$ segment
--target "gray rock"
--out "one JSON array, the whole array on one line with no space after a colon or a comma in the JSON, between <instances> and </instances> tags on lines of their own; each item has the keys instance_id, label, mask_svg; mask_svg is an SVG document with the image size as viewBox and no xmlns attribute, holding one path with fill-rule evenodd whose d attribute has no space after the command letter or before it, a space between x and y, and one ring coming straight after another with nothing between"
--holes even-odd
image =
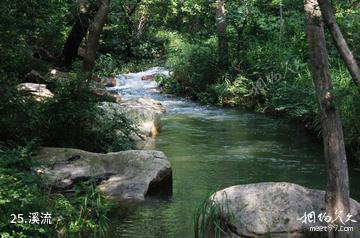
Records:
<instances>
[{"instance_id":1,"label":"gray rock","mask_svg":"<svg viewBox=\"0 0 360 238\"><path fill-rule=\"evenodd\" d=\"M44 177L44 181L50 186L56 189L63 190L71 189L75 184L81 181L94 181L98 184L98 188L107 196L120 201L139 200L144 200L146 195L153 193L157 190L167 193L171 193L172 177L172 172L170 164L166 157L162 152L156 151L141 151L135 150L104 154L87 152L82 150L65 148L48 148L44 147L39 150L33 158L36 163L41 164L32 170Z\"/></svg>"},{"instance_id":2,"label":"gray rock","mask_svg":"<svg viewBox=\"0 0 360 238\"><path fill-rule=\"evenodd\" d=\"M148 98L136 98L122 101L118 103L113 103L105 102L101 103L100 107L104 109L108 114L125 113L127 117L136 123L137 127L141 134L131 136L136 142L137 148L141 149L146 148L151 148L151 138L156 137L159 132L161 125L161 116L166 110L161 103L155 100Z\"/></svg>"},{"instance_id":3,"label":"gray rock","mask_svg":"<svg viewBox=\"0 0 360 238\"><path fill-rule=\"evenodd\" d=\"M117 84L117 82L115 78L110 77L108 78L101 78L100 80L101 84L105 86L106 87L115 87Z\"/></svg>"},{"instance_id":4,"label":"gray rock","mask_svg":"<svg viewBox=\"0 0 360 238\"><path fill-rule=\"evenodd\" d=\"M220 205L221 211L220 217L227 218L226 222L231 228L229 233L223 237L239 237L243 236L250 237L308 237L309 235L310 227L317 226L326 226L325 221L321 222L316 217L315 223L303 223L300 218L304 216L305 212L309 213L314 211L317 216L321 213L325 213L325 191L310 189L295 184L287 183L259 183L257 184L240 185L230 187L217 192L211 197L216 204ZM350 232L350 237L360 237L358 225L360 221L360 204L351 199L351 214L358 223L351 223L346 226L354 226L354 232ZM324 233L313 232L310 237L324 236Z\"/></svg>"},{"instance_id":5,"label":"gray rock","mask_svg":"<svg viewBox=\"0 0 360 238\"><path fill-rule=\"evenodd\" d=\"M124 100L120 105L132 108L141 108L153 111L161 114L166 112L166 109L160 102L150 98L134 98L132 99Z\"/></svg>"},{"instance_id":6,"label":"gray rock","mask_svg":"<svg viewBox=\"0 0 360 238\"><path fill-rule=\"evenodd\" d=\"M46 85L45 84L29 83L22 83L17 86L17 88L18 90L27 92L28 93L32 95L36 100L40 101L46 98L49 98L54 96L52 92L49 90L48 90Z\"/></svg>"},{"instance_id":7,"label":"gray rock","mask_svg":"<svg viewBox=\"0 0 360 238\"><path fill-rule=\"evenodd\" d=\"M149 75L145 75L141 77L141 80L148 81L153 81L155 78L156 74L151 74Z\"/></svg>"}]
</instances>

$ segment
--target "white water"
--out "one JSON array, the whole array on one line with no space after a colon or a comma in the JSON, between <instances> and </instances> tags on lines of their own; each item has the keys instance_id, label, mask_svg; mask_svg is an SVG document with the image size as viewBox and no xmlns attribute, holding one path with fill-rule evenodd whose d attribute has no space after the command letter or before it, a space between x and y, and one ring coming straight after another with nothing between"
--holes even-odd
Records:
<instances>
[{"instance_id":1,"label":"white water","mask_svg":"<svg viewBox=\"0 0 360 238\"><path fill-rule=\"evenodd\" d=\"M218 117L222 117L224 114L223 110L212 106L201 105L192 101L171 95L167 94L160 94L157 82L154 80L142 80L143 76L158 74L168 77L171 75L171 72L167 69L163 67L153 67L148 69L141 72L124 74L120 75L116 77L117 81L116 87L110 87L106 89L110 91L119 93L125 100L133 98L146 97L154 99L160 101L167 109L168 113L186 114L192 117L202 117L206 116L209 118L214 117L215 120Z\"/></svg>"},{"instance_id":2,"label":"white water","mask_svg":"<svg viewBox=\"0 0 360 238\"><path fill-rule=\"evenodd\" d=\"M116 77L117 81L116 87L106 88L110 91L114 91L121 92L122 96L126 99L137 97L152 97L155 89L156 90L158 86L155 80L142 80L142 77L147 75L160 74L169 77L170 75L170 71L162 67L154 67L141 72L135 73L122 74Z\"/></svg>"}]
</instances>

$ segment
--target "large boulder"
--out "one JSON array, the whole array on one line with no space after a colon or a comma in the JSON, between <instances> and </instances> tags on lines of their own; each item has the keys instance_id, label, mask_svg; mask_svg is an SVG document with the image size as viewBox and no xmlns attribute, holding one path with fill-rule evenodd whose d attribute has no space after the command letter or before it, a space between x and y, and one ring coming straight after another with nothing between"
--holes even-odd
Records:
<instances>
[{"instance_id":1,"label":"large boulder","mask_svg":"<svg viewBox=\"0 0 360 238\"><path fill-rule=\"evenodd\" d=\"M163 107L161 103L155 100L148 98L136 98L134 99L130 99L123 101L119 104L126 112L127 115L137 123L142 134L149 137L153 137L157 135L160 129L161 124L160 123L161 115L167 110Z\"/></svg>"},{"instance_id":2,"label":"large boulder","mask_svg":"<svg viewBox=\"0 0 360 238\"><path fill-rule=\"evenodd\" d=\"M222 237L321 237L326 236L326 232L314 232L310 233L310 227L326 226L325 220L321 220L318 216L325 213L325 191L310 189L295 184L287 183L270 183L263 183L233 186L222 190L215 193L211 198L220 208L220 212L219 216L223 220L223 224L227 224L228 233ZM352 218L358 223L347 223L347 226L354 226L354 232L350 232L350 237L360 237L359 229L360 215L360 204L351 199L351 212ZM311 211L316 215L314 224L311 219ZM310 215L310 221L305 222L304 218L309 218Z\"/></svg>"},{"instance_id":3,"label":"large boulder","mask_svg":"<svg viewBox=\"0 0 360 238\"><path fill-rule=\"evenodd\" d=\"M138 109L137 108L150 110L157 113L161 114L166 112L166 109L160 102L150 98L134 98L126 100L119 104L130 108Z\"/></svg>"},{"instance_id":4,"label":"large boulder","mask_svg":"<svg viewBox=\"0 0 360 238\"><path fill-rule=\"evenodd\" d=\"M100 106L101 108L105 109L106 113L112 114L119 113L125 113L127 117L133 121L136 125L139 130L140 134L134 134L133 137L137 144L137 148L141 149L144 148L151 148L152 142L154 141L150 138L155 138L160 129L161 125L161 115L167 110L158 101L148 98L135 98L122 101L118 103L103 102Z\"/></svg>"},{"instance_id":5,"label":"large boulder","mask_svg":"<svg viewBox=\"0 0 360 238\"><path fill-rule=\"evenodd\" d=\"M141 80L148 81L153 81L155 79L155 75L157 74L151 74L149 75L145 75L141 77Z\"/></svg>"},{"instance_id":6,"label":"large boulder","mask_svg":"<svg viewBox=\"0 0 360 238\"><path fill-rule=\"evenodd\" d=\"M22 83L17 86L17 88L18 90L23 91L30 94L31 95L38 101L40 101L44 99L49 98L54 96L52 92L49 90L45 84L29 83Z\"/></svg>"},{"instance_id":7,"label":"large boulder","mask_svg":"<svg viewBox=\"0 0 360 238\"><path fill-rule=\"evenodd\" d=\"M172 172L170 163L162 152L156 151L141 151L135 150L104 154L87 152L82 150L65 148L50 148L44 147L39 150L33 158L35 162L40 165L33 168L34 171L44 177L44 181L50 186L59 190L71 190L75 184L81 181L93 181L97 183L100 190L108 197L121 201L144 200L147 195L161 192L171 194L172 188Z\"/></svg>"}]
</instances>

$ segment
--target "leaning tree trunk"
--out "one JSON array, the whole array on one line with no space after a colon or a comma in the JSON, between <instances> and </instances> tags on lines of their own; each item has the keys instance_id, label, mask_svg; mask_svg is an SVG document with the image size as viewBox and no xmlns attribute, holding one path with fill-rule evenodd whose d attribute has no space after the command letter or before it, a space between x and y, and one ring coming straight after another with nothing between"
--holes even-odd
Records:
<instances>
[{"instance_id":1,"label":"leaning tree trunk","mask_svg":"<svg viewBox=\"0 0 360 238\"><path fill-rule=\"evenodd\" d=\"M62 57L61 57L63 62L66 66L70 66L72 64L76 57L78 53L78 49L80 45L87 33L91 17L91 10L87 1L85 0L80 0L79 2L80 10L75 20L75 22L66 40L62 53Z\"/></svg>"},{"instance_id":2,"label":"leaning tree trunk","mask_svg":"<svg viewBox=\"0 0 360 238\"><path fill-rule=\"evenodd\" d=\"M311 63L313 80L320 109L320 115L324 148L324 153L327 171L327 175L326 198L325 196L327 214L334 218L336 217L336 210L344 212L341 215L345 222L346 215L350 212L348 171L342 127L339 114L336 108L334 100L333 90L329 68L328 55L324 33L323 24L321 17L321 13L318 6L317 0L305 0L304 4L307 22L306 31L309 48ZM334 233L333 231L329 231L329 237L344 237L345 233L343 232ZM341 223L337 225L343 225Z\"/></svg>"},{"instance_id":3,"label":"leaning tree trunk","mask_svg":"<svg viewBox=\"0 0 360 238\"><path fill-rule=\"evenodd\" d=\"M83 70L86 71L90 71L94 69L95 63L96 53L100 36L102 30L105 23L109 8L109 4L110 0L99 0L99 8L90 27L85 52L83 64Z\"/></svg>"},{"instance_id":4,"label":"leaning tree trunk","mask_svg":"<svg viewBox=\"0 0 360 238\"><path fill-rule=\"evenodd\" d=\"M360 70L355 58L352 53L348 46L346 41L344 38L338 25L330 3L328 0L318 0L324 21L327 27L330 31L334 42L342 58L346 65L359 92L360 92Z\"/></svg>"},{"instance_id":5,"label":"leaning tree trunk","mask_svg":"<svg viewBox=\"0 0 360 238\"><path fill-rule=\"evenodd\" d=\"M221 69L226 69L228 66L228 44L226 31L227 25L225 11L225 0L216 0L216 11L215 9L216 15L216 24L218 39L218 43L219 61L219 65Z\"/></svg>"}]
</instances>

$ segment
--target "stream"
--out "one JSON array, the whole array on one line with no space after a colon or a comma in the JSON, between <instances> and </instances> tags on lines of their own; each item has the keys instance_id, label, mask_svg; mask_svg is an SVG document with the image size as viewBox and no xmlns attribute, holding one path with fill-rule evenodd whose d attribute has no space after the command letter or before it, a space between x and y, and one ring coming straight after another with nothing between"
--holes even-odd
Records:
<instances>
[{"instance_id":1,"label":"stream","mask_svg":"<svg viewBox=\"0 0 360 238\"><path fill-rule=\"evenodd\" d=\"M124 98L141 97L150 97L159 101L167 108L167 112L162 119L162 129L153 149L163 151L171 162L173 173L173 196L166 199L150 199L140 204L129 204L126 208L120 208L113 211L110 227L110 237L133 238L193 238L193 226L194 214L197 206L215 191L233 185L263 182L291 182L312 188L325 189L325 167L323 159L322 144L297 124L286 120L255 113L232 109L227 109L210 106L205 106L188 100L173 96L160 94L156 88L156 82L140 80L142 76L155 73L170 74L164 68L156 67L143 72L126 74L118 76L118 86L108 90L115 90L122 94ZM360 201L360 174L359 165L350 165L350 178L351 194L354 199Z\"/></svg>"}]
</instances>

